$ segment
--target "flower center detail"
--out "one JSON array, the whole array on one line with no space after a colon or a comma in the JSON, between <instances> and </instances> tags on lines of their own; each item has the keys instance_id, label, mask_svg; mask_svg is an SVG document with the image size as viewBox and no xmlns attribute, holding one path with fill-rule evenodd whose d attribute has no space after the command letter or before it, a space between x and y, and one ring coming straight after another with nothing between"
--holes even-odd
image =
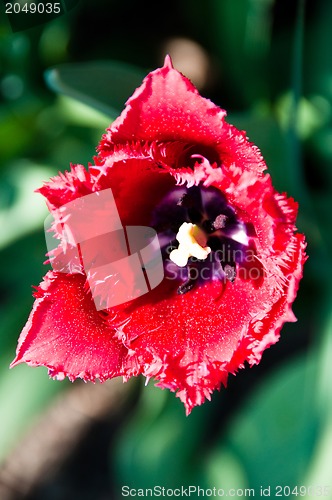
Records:
<instances>
[{"instance_id":1,"label":"flower center detail","mask_svg":"<svg viewBox=\"0 0 332 500\"><path fill-rule=\"evenodd\" d=\"M239 220L234 209L229 205L224 195L217 188L196 186L188 187L177 186L169 192L154 209L151 226L157 231L163 258L166 279L175 280L182 282L178 289L179 294L186 293L194 287L202 285L210 280L234 282L240 265L246 265L248 254L252 259L254 252L248 235L253 236L253 230L246 224Z\"/></svg>"}]
</instances>

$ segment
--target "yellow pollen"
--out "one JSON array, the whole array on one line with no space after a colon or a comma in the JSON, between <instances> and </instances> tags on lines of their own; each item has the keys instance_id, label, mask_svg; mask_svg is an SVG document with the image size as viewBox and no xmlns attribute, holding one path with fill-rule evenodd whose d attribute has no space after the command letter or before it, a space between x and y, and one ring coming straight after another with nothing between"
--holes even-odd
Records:
<instances>
[{"instance_id":1,"label":"yellow pollen","mask_svg":"<svg viewBox=\"0 0 332 500\"><path fill-rule=\"evenodd\" d=\"M171 252L169 257L177 266L182 267L186 266L189 258L194 257L201 260L205 260L211 251L211 248L206 246L207 239L204 231L194 224L184 222L180 227L175 239L179 242L179 247Z\"/></svg>"}]
</instances>

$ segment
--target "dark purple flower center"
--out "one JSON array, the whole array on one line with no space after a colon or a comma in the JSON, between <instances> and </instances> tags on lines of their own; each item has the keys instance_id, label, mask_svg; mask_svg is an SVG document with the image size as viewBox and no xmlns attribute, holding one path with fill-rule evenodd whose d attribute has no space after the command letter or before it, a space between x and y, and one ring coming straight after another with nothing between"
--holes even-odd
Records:
<instances>
[{"instance_id":1,"label":"dark purple flower center","mask_svg":"<svg viewBox=\"0 0 332 500\"><path fill-rule=\"evenodd\" d=\"M201 285L208 280L215 280L232 282L236 279L237 271L237 266L245 262L249 251L249 236L252 236L252 229L238 219L234 209L228 204L224 195L217 189L213 187L202 187L198 186L186 187L180 186L171 190L156 207L153 213L151 226L157 231L161 248L164 264L165 278L182 281L177 293L182 294L187 292L197 285ZM193 243L201 254L205 252L204 258L198 258L192 255L190 248L185 245L187 240ZM183 262L180 265L178 260L173 257L175 249ZM197 241L192 234L198 234ZM183 241L181 234L185 233Z\"/></svg>"}]
</instances>

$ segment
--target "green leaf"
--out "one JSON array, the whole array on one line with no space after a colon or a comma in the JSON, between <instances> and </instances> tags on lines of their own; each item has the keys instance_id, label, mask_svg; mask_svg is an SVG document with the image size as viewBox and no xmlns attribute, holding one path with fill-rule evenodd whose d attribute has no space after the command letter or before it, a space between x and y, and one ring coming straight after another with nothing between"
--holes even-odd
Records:
<instances>
[{"instance_id":1,"label":"green leaf","mask_svg":"<svg viewBox=\"0 0 332 500\"><path fill-rule=\"evenodd\" d=\"M213 450L204 462L202 482L207 488L224 490L226 492L234 488L239 489L244 489L248 487L248 482L245 471L240 459L227 447L224 446Z\"/></svg>"},{"instance_id":2,"label":"green leaf","mask_svg":"<svg viewBox=\"0 0 332 500\"><path fill-rule=\"evenodd\" d=\"M332 394L331 390L332 368L331 360L332 352L332 324L331 303L332 295L330 290L317 313L319 319L316 323L317 327L317 331L321 332L321 337L318 344L317 363L318 367L317 374L315 381L316 385L316 389L313 394L312 403L317 409L320 425L318 438L312 455L312 459L306 475L306 479L302 482L308 487L312 485L319 485L329 493L323 496L327 499L332 499L331 464L332 436ZM305 498L309 498L308 494Z\"/></svg>"},{"instance_id":3,"label":"green leaf","mask_svg":"<svg viewBox=\"0 0 332 500\"><path fill-rule=\"evenodd\" d=\"M73 64L63 64L48 70L45 74L46 81L49 87L57 93L61 93L76 99L114 118L121 112L127 100L141 83L146 74L140 68L120 62L114 61L94 61L90 62Z\"/></svg>"},{"instance_id":4,"label":"green leaf","mask_svg":"<svg viewBox=\"0 0 332 500\"><path fill-rule=\"evenodd\" d=\"M111 457L118 488L125 484L133 488L151 488L155 485L160 485L169 488L195 484L198 474L196 459L199 465L201 459L200 448L205 436L206 423L213 410L213 404L206 404L194 409L190 416L186 417L183 405L168 391L149 385L143 389L138 407L128 423L122 427Z\"/></svg>"},{"instance_id":5,"label":"green leaf","mask_svg":"<svg viewBox=\"0 0 332 500\"><path fill-rule=\"evenodd\" d=\"M1 227L0 242L0 250L28 233L42 226L43 221L47 214L46 206L42 197L36 194L35 189L39 186L53 173L51 169L44 165L39 165L28 160L22 159L11 163L6 171L0 177L1 184L0 187L0 223Z\"/></svg>"},{"instance_id":6,"label":"green leaf","mask_svg":"<svg viewBox=\"0 0 332 500\"><path fill-rule=\"evenodd\" d=\"M223 77L223 83L229 94L228 98L234 107L244 106L249 107L257 99L269 94L266 76L267 58L269 51L271 32L271 7L274 0L246 0L228 1L212 0L210 4L211 14L209 30L214 44L214 49L218 54L222 65L221 71L228 75Z\"/></svg>"},{"instance_id":7,"label":"green leaf","mask_svg":"<svg viewBox=\"0 0 332 500\"><path fill-rule=\"evenodd\" d=\"M0 456L1 460L8 453L11 448L17 444L33 421L45 408L59 391L64 389L66 385L49 379L45 370L41 368L32 368L25 365L21 365L11 370L8 369L9 364L12 360L13 356L2 359L0 373L0 412L1 416L0 437Z\"/></svg>"},{"instance_id":8,"label":"green leaf","mask_svg":"<svg viewBox=\"0 0 332 500\"><path fill-rule=\"evenodd\" d=\"M273 491L277 485L284 486L292 486L303 484L303 478L310 462L317 437L319 428L318 416L312 404L312 397L315 387L315 379L317 367L315 359L305 354L281 367L278 371L274 371L270 377L266 378L263 384L242 408L240 414L232 420L225 439L221 446L227 446L242 463L247 476L249 485L257 491L261 486L265 487L270 486Z\"/></svg>"}]
</instances>

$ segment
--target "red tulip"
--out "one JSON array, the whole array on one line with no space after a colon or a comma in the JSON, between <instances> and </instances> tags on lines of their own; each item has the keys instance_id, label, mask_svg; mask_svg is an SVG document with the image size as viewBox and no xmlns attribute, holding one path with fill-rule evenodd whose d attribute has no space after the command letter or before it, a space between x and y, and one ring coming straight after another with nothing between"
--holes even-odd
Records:
<instances>
[{"instance_id":1,"label":"red tulip","mask_svg":"<svg viewBox=\"0 0 332 500\"><path fill-rule=\"evenodd\" d=\"M36 300L29 319L21 334L14 365L25 362L32 366L46 366L51 377L102 381L117 376L123 376L125 380L140 374L156 380L158 386L176 392L189 414L194 406L201 404L247 361L251 365L259 363L264 350L276 342L283 323L296 320L291 307L296 295L305 259L305 238L296 232L295 223L298 208L293 199L275 191L259 149L247 140L246 135L225 121L226 112L201 96L189 80L173 68L170 59L166 57L165 66L150 73L128 101L125 109L109 128L99 144L97 157L87 171L80 165L72 166L70 171L53 178L40 189L54 218L53 229L59 239L59 246L54 255L53 270L48 272L35 294ZM63 229L65 206L93 193L97 194L111 189L123 228L150 227L158 234L164 277L158 285L128 301L113 305L119 289L114 281L110 284L109 277L92 271L67 242ZM90 264L105 253L111 239L105 235L94 241ZM97 308L94 298L99 285L106 308ZM54 264L65 254L67 266L62 269ZM96 218L107 215L106 208Z\"/></svg>"}]
</instances>

